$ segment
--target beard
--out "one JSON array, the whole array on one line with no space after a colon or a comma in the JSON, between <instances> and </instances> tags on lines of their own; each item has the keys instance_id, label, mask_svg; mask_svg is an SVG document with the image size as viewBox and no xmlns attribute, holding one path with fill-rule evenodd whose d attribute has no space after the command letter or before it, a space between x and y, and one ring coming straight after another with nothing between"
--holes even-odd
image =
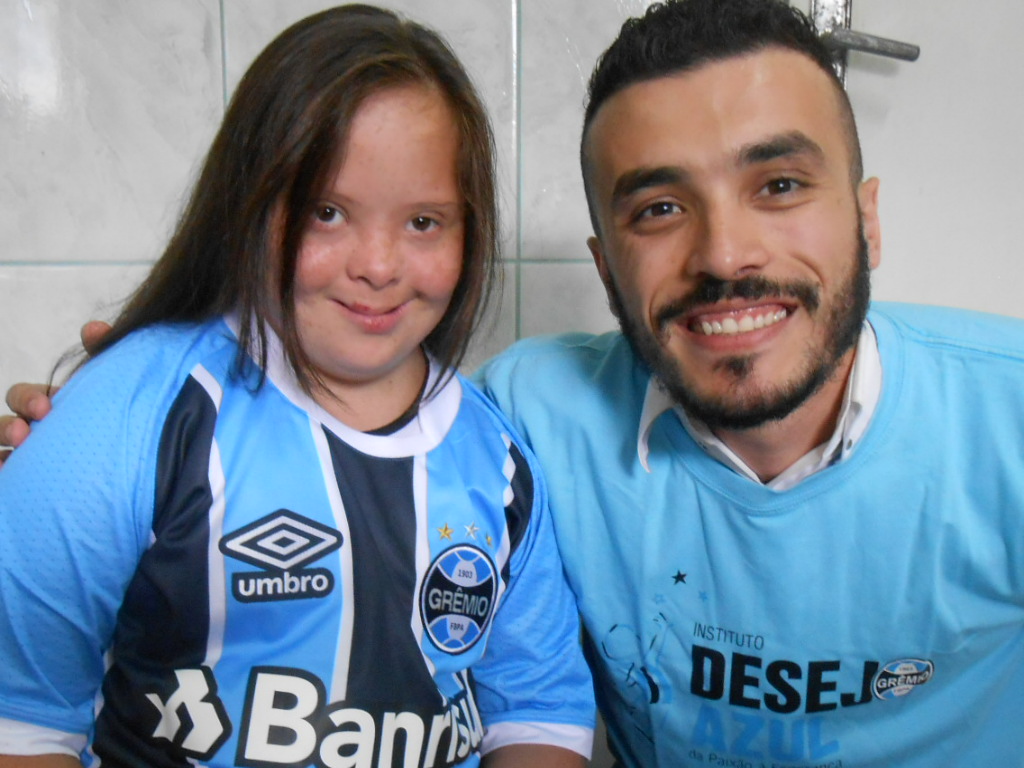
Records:
<instances>
[{"instance_id":1,"label":"beard","mask_svg":"<svg viewBox=\"0 0 1024 768\"><path fill-rule=\"evenodd\" d=\"M713 430L747 430L787 417L814 395L835 372L844 355L857 343L870 301L870 265L868 245L858 224L858 246L850 272L829 303L823 305L819 287L800 281L784 283L757 276L725 281L710 277L703 279L691 293L661 310L656 317L657 329L653 332L628 313L616 287L609 288L609 299L624 335L635 353L647 366L676 403ZM695 308L731 298L759 299L770 298L794 298L812 317L822 312L825 337L821 344L806 349L802 362L794 360L794 375L787 381L746 394L701 395L687 377L687 373L668 351L663 341L665 325L671 320ZM719 365L731 374L736 389L753 376L757 354L727 356Z\"/></svg>"}]
</instances>

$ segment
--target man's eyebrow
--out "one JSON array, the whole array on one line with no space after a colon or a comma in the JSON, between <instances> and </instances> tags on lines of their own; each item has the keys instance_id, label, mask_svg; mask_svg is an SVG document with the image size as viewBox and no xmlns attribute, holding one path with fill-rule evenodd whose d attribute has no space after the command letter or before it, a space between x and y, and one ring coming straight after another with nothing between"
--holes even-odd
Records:
<instances>
[{"instance_id":1,"label":"man's eyebrow","mask_svg":"<svg viewBox=\"0 0 1024 768\"><path fill-rule=\"evenodd\" d=\"M614 209L630 196L643 189L657 186L686 183L689 178L689 174L681 168L674 166L661 166L652 168L640 168L629 171L618 177L612 191L611 204Z\"/></svg>"},{"instance_id":2,"label":"man's eyebrow","mask_svg":"<svg viewBox=\"0 0 1024 768\"><path fill-rule=\"evenodd\" d=\"M805 134L799 131L793 131L744 146L737 153L738 165L743 166L767 162L779 158L796 155L808 155L819 161L825 160L825 153L821 146Z\"/></svg>"}]
</instances>

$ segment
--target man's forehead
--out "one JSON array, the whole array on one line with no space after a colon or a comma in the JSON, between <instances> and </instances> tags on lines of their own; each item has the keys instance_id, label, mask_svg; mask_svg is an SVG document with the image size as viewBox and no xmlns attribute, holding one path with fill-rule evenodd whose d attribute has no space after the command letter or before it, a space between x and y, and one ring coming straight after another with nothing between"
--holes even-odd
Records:
<instances>
[{"instance_id":1,"label":"man's forehead","mask_svg":"<svg viewBox=\"0 0 1024 768\"><path fill-rule=\"evenodd\" d=\"M835 86L814 60L801 53L783 48L773 47L722 59L717 59L687 70L631 84L608 98L595 115L585 140L587 153L593 161L620 148L643 151L634 140L634 133L679 131L680 138L699 139L708 134L729 133L722 137L742 144L757 139L758 135L792 130L800 125L787 125L787 121L826 116L840 121L840 109Z\"/></svg>"}]
</instances>

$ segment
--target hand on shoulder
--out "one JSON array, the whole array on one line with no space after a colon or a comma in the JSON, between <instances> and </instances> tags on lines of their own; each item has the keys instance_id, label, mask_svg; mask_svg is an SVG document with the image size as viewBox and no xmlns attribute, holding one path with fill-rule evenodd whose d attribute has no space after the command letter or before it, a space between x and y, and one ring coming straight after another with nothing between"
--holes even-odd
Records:
<instances>
[{"instance_id":1,"label":"hand on shoulder","mask_svg":"<svg viewBox=\"0 0 1024 768\"><path fill-rule=\"evenodd\" d=\"M24 442L31 430L30 422L42 420L52 409L52 398L57 388L51 388L44 384L30 383L16 383L6 392L6 404L14 414L0 416L0 468L14 450ZM91 351L97 342L103 338L110 329L110 325L101 321L90 321L83 326L80 334L83 345L87 351Z\"/></svg>"}]
</instances>

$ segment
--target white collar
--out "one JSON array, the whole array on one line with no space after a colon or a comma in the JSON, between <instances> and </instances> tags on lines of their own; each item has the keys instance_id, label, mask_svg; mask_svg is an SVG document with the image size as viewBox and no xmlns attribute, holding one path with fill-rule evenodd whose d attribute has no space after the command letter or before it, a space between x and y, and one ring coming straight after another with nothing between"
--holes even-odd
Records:
<instances>
[{"instance_id":1,"label":"white collar","mask_svg":"<svg viewBox=\"0 0 1024 768\"><path fill-rule=\"evenodd\" d=\"M865 322L858 343L854 361L836 427L830 439L811 450L783 472L765 485L775 490L785 490L794 486L811 475L846 458L853 450L863 435L874 413L881 394L882 371L876 336L869 323ZM637 438L637 453L642 466L649 472L649 436L654 423L665 411L672 410L696 442L711 456L754 482L761 483L756 473L703 423L687 415L682 407L678 406L655 378L651 376L646 389Z\"/></svg>"},{"instance_id":2,"label":"white collar","mask_svg":"<svg viewBox=\"0 0 1024 768\"><path fill-rule=\"evenodd\" d=\"M415 417L395 432L384 435L362 432L346 425L323 408L301 388L285 354L282 343L274 331L267 326L267 362L265 374L283 396L345 442L363 453L384 458L402 458L428 452L443 441L458 414L462 396L462 387L458 377L454 375L427 399L422 401ZM425 389L429 392L443 372L437 362L428 356L430 367ZM229 313L223 319L237 339L240 325L237 313Z\"/></svg>"}]
</instances>

